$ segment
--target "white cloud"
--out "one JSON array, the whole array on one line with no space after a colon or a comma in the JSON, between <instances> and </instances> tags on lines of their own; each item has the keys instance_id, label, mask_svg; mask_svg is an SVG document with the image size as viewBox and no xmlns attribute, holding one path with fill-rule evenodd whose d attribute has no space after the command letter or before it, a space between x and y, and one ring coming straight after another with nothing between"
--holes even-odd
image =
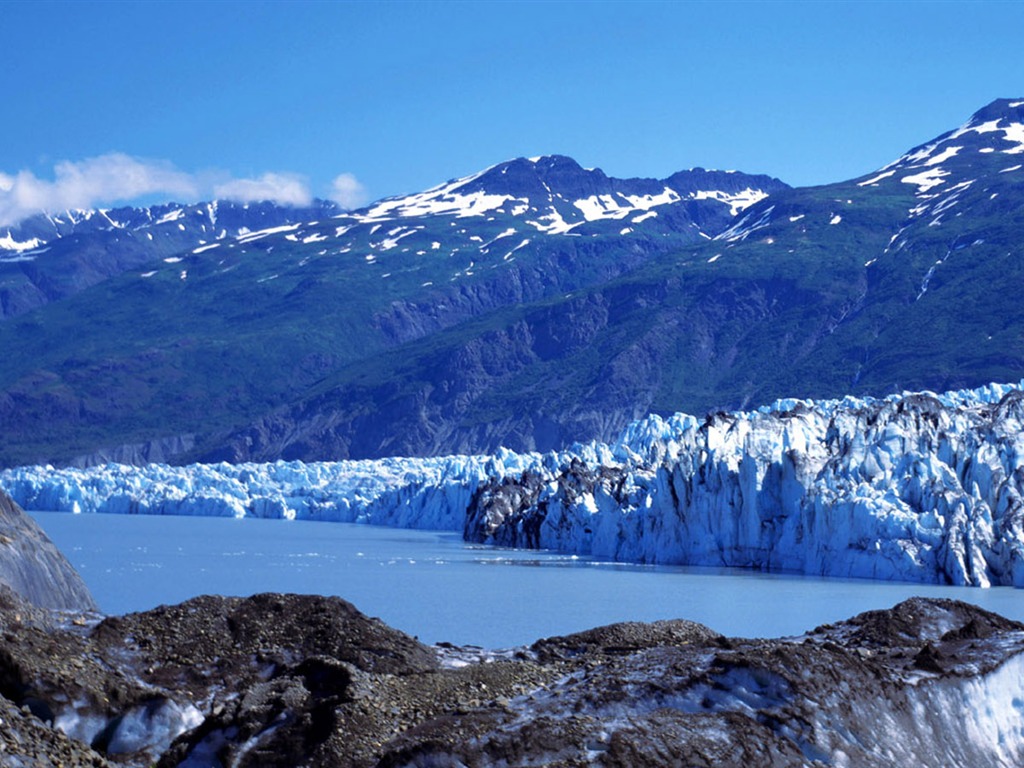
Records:
<instances>
[{"instance_id":1,"label":"white cloud","mask_svg":"<svg viewBox=\"0 0 1024 768\"><path fill-rule=\"evenodd\" d=\"M333 180L331 199L343 207L350 209L359 208L368 201L366 190L352 173L342 173Z\"/></svg>"},{"instance_id":2,"label":"white cloud","mask_svg":"<svg viewBox=\"0 0 1024 768\"><path fill-rule=\"evenodd\" d=\"M14 175L0 173L0 223L13 223L41 211L58 211L77 208L91 208L112 202L128 200L144 195L160 193L189 198L196 197L199 190L193 178L167 163L141 160L121 153L112 153L76 162L64 161L55 166L53 180L40 179L30 171L21 171Z\"/></svg>"},{"instance_id":3,"label":"white cloud","mask_svg":"<svg viewBox=\"0 0 1024 768\"><path fill-rule=\"evenodd\" d=\"M179 170L169 162L140 159L121 153L111 153L79 161L64 161L55 165L52 180L38 177L32 171L24 170L11 174L0 171L0 225L12 225L30 216L43 212L55 213L69 209L87 209L129 203L142 196L161 197L184 203L214 197L245 202L269 200L286 205L308 205L313 200L307 182L301 176L284 173L266 173L254 179L225 179L212 173L192 174ZM361 189L353 177L356 188Z\"/></svg>"},{"instance_id":4,"label":"white cloud","mask_svg":"<svg viewBox=\"0 0 1024 768\"><path fill-rule=\"evenodd\" d=\"M298 175L273 173L268 172L255 179L235 179L216 185L213 190L214 197L242 202L253 202L271 200L281 204L299 206L309 205L312 201L312 196L304 179Z\"/></svg>"}]
</instances>

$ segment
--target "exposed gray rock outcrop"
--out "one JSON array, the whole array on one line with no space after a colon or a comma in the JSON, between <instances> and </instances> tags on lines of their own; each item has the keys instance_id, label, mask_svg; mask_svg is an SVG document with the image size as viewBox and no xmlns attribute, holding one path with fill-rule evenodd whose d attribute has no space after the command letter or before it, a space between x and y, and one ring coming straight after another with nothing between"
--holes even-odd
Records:
<instances>
[{"instance_id":1,"label":"exposed gray rock outcrop","mask_svg":"<svg viewBox=\"0 0 1024 768\"><path fill-rule=\"evenodd\" d=\"M45 608L76 610L96 610L96 604L81 578L64 556L53 544L38 525L21 510L4 492L0 489L0 584L5 584L34 605Z\"/></svg>"}]
</instances>

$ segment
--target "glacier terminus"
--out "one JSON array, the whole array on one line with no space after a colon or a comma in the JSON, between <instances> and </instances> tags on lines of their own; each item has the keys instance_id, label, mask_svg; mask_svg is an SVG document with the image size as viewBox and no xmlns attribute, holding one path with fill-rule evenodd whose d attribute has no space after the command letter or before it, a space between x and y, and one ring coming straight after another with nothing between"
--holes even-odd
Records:
<instances>
[{"instance_id":1,"label":"glacier terminus","mask_svg":"<svg viewBox=\"0 0 1024 768\"><path fill-rule=\"evenodd\" d=\"M937 394L927 392L825 401L781 400L753 411L647 418L631 424L615 442L578 444L558 453L519 453L503 450L493 455L324 462L280 461L266 464L106 465L87 469L34 466L3 470L0 483L25 509L95 513L205 515L357 522L398 527L461 531L469 541L558 550L626 562L737 567L818 575L980 586L1024 584L1024 386L1024 382Z\"/></svg>"}]
</instances>

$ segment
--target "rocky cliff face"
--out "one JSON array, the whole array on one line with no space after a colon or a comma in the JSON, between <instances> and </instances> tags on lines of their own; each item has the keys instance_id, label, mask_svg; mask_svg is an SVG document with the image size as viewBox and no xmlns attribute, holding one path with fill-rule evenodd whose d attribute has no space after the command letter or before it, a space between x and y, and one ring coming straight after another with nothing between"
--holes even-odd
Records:
<instances>
[{"instance_id":1,"label":"rocky cliff face","mask_svg":"<svg viewBox=\"0 0 1024 768\"><path fill-rule=\"evenodd\" d=\"M34 605L43 608L74 610L96 610L96 606L88 589L75 570L34 521L27 515L0 489L0 583L10 588Z\"/></svg>"},{"instance_id":2,"label":"rocky cliff face","mask_svg":"<svg viewBox=\"0 0 1024 768\"><path fill-rule=\"evenodd\" d=\"M916 599L790 638L767 640L726 638L706 627L683 620L611 625L502 652L446 645L426 647L335 598L264 594L245 599L205 597L139 614L58 625L8 592L0 594L0 624L6 643L0 658L0 742L5 766L235 766L239 768L464 765L495 766L767 766L1018 765L1024 756L1019 703L1024 694L1024 626L960 602Z\"/></svg>"}]
</instances>

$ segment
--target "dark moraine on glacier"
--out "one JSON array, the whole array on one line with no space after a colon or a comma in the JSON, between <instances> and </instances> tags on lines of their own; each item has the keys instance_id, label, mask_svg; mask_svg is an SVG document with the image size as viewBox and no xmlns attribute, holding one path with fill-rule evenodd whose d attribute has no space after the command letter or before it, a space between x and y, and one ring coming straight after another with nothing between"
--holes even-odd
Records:
<instances>
[{"instance_id":1,"label":"dark moraine on glacier","mask_svg":"<svg viewBox=\"0 0 1024 768\"><path fill-rule=\"evenodd\" d=\"M36 512L32 515L79 570L105 613L143 610L206 593L242 596L267 591L340 595L364 611L428 642L444 641L497 648L529 643L540 637L560 635L618 621L688 618L732 636L791 636L869 609L886 608L913 595L957 598L1024 621L1024 601L1014 588L983 589L767 574L739 570L626 565L541 551L502 549L464 543L457 534L405 530L345 523L166 516L78 515Z\"/></svg>"}]
</instances>

